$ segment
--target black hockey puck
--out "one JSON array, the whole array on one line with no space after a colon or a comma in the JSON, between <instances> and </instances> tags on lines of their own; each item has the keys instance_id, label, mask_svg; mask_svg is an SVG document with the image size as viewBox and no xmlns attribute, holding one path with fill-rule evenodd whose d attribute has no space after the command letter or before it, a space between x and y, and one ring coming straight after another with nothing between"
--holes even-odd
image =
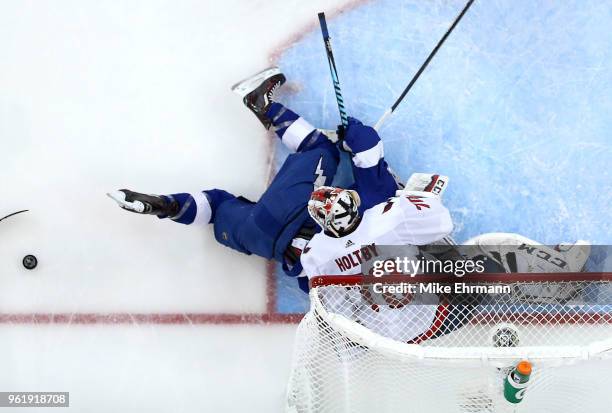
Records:
<instances>
[{"instance_id":1,"label":"black hockey puck","mask_svg":"<svg viewBox=\"0 0 612 413\"><path fill-rule=\"evenodd\" d=\"M23 258L22 263L23 265L26 269L31 270L37 267L38 262L37 258L33 255L27 255Z\"/></svg>"}]
</instances>

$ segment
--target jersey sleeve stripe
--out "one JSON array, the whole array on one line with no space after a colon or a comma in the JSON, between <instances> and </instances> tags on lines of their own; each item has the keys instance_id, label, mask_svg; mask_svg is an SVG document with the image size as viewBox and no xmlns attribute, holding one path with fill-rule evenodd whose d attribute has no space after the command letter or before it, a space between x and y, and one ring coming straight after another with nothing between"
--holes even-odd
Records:
<instances>
[{"instance_id":1,"label":"jersey sleeve stripe","mask_svg":"<svg viewBox=\"0 0 612 413\"><path fill-rule=\"evenodd\" d=\"M192 195L195 201L197 209L196 210L196 215L194 219L193 224L200 225L205 225L209 223L211 218L212 212L211 206L205 193L201 192L197 192Z\"/></svg>"},{"instance_id":2,"label":"jersey sleeve stripe","mask_svg":"<svg viewBox=\"0 0 612 413\"><path fill-rule=\"evenodd\" d=\"M304 139L311 133L316 129L304 119L300 117L293 122L286 130L282 136L282 141L289 149L293 151L297 151L297 150Z\"/></svg>"},{"instance_id":3,"label":"jersey sleeve stripe","mask_svg":"<svg viewBox=\"0 0 612 413\"><path fill-rule=\"evenodd\" d=\"M353 162L356 167L361 168L369 168L377 165L380 160L384 155L384 151L382 142L378 142L376 146L362 152L356 153L353 157Z\"/></svg>"}]
</instances>

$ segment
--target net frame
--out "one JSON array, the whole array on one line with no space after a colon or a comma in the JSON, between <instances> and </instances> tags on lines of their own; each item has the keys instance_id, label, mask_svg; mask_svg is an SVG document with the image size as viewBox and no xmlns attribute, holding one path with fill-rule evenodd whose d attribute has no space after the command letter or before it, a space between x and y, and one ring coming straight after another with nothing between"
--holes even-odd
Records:
<instances>
[{"instance_id":1,"label":"net frame","mask_svg":"<svg viewBox=\"0 0 612 413\"><path fill-rule=\"evenodd\" d=\"M329 286L355 286L376 283L393 284L402 283L415 284L425 282L452 283L457 281L468 283L553 283L576 282L612 282L612 273L604 272L591 273L573 272L560 273L505 273L469 274L461 278L445 274L389 275L381 277L355 275L347 276L326 275L314 277L310 280L311 313L315 313L339 333L351 340L369 347L373 347L390 357L397 359L417 359L422 361L463 363L502 366L521 357L541 363L557 365L571 363L581 360L612 358L612 335L604 340L595 341L586 345L536 346L502 347L430 347L402 342L383 336L340 315L328 312L317 293L317 289ZM575 315L550 315L516 314L497 320L473 318L472 323L497 321L510 321L518 323L537 321L541 325L552 324L556 325L585 323L612 324L612 313L594 314L585 319Z\"/></svg>"},{"instance_id":2,"label":"net frame","mask_svg":"<svg viewBox=\"0 0 612 413\"><path fill-rule=\"evenodd\" d=\"M412 344L386 336L389 325L377 332L377 325L368 323L367 314L373 301L355 286L376 282L386 283L457 282L457 277L445 275L387 276L380 278L369 276L322 276L311 279L311 308L298 327L291 373L287 389L286 411L292 413L323 413L383 411L477 413L581 413L587 411L605 411L612 401L607 378L612 374L612 302L612 273L481 274L462 277L460 281L482 283L558 283L569 282L568 286L589 287L571 301L560 300L562 310L570 314L541 318L533 326L533 313L511 320L526 325L516 327L525 334L517 347L495 347L493 342L481 343L478 338L498 319L483 318L470 320L465 331L453 330L447 335L437 336L433 340L450 339L436 344ZM504 381L513 367L525 358L535 366L524 399L519 405L513 404L504 395ZM578 345L566 345L553 340L560 338L548 328L579 337L567 341ZM590 305L590 298L583 296L592 286L598 292L594 305ZM574 307L584 297L583 316L571 315ZM522 307L500 305L493 308L510 312ZM350 312L342 299L356 298ZM594 318L589 316L591 310L603 312ZM375 303L388 302L386 298L378 296ZM476 301L475 309L482 309L482 301ZM535 332L534 340L522 340ZM543 307L546 311L552 305L547 302ZM552 345L529 345L548 342ZM429 306L436 301L430 301L423 305ZM391 323L392 328L403 326ZM463 337L452 336L459 332ZM492 299L504 299L494 295Z\"/></svg>"}]
</instances>

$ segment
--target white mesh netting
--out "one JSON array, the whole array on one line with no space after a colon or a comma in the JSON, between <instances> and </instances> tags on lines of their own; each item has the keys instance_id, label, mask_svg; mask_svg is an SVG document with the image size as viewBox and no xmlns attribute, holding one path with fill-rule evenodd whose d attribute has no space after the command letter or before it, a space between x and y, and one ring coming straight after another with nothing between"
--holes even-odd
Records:
<instances>
[{"instance_id":1,"label":"white mesh netting","mask_svg":"<svg viewBox=\"0 0 612 413\"><path fill-rule=\"evenodd\" d=\"M311 309L299 325L288 395L288 411L293 412L507 412L605 412L612 406L612 393L607 379L612 376L612 278L607 274L505 275L465 279L468 287L505 287L495 293L465 292L456 293L455 283L439 279L435 284L451 286L452 294L438 294L419 292L424 278L389 277L381 284L388 286L385 293L369 279L354 277L319 277L311 290ZM512 404L503 398L503 380L509 369L523 358L533 363L533 372L522 403ZM417 292L389 293L390 288L405 287L406 280Z\"/></svg>"}]
</instances>

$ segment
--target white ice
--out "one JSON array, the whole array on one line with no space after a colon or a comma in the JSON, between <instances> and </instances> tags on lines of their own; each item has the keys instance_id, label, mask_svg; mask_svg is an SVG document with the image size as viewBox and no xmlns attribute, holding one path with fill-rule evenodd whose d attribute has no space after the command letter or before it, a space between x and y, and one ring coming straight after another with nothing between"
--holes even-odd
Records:
<instances>
[{"instance_id":1,"label":"white ice","mask_svg":"<svg viewBox=\"0 0 612 413\"><path fill-rule=\"evenodd\" d=\"M256 199L265 188L269 173L270 139L254 117L228 89L236 81L270 64L270 57L316 20L316 11L330 11L346 1L159 1L100 2L91 0L30 1L6 0L0 2L0 139L1 191L0 216L26 207L31 212L0 222L0 315L43 313L262 313L265 309L265 260L238 254L216 244L209 229L191 228L122 212L104 195L107 191L125 187L152 193L191 191L217 187ZM295 326L278 325L229 326L133 324L76 325L70 322L55 324L0 324L0 391L70 391L73 412L124 412L281 411ZM22 256L35 253L41 264L30 273L21 266Z\"/></svg>"}]
</instances>

